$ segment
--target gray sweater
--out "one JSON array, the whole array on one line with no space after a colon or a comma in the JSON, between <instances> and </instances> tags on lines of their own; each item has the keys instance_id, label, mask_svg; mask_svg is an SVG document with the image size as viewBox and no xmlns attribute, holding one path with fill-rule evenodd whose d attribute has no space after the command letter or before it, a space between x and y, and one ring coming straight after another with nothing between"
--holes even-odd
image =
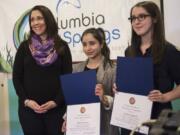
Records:
<instances>
[{"instance_id":1,"label":"gray sweater","mask_svg":"<svg viewBox=\"0 0 180 135\"><path fill-rule=\"evenodd\" d=\"M105 68L103 67L104 57L103 57L100 65L97 71L97 83L99 83L103 84L104 88L104 95L113 96L112 88L115 81L115 65L113 65L111 66L108 62L105 67ZM103 105L102 103L101 106L101 135L118 135L118 128L116 128L110 125L111 111L112 110L107 110ZM73 72L83 72L87 64L88 60L87 61L78 63L73 65Z\"/></svg>"}]
</instances>

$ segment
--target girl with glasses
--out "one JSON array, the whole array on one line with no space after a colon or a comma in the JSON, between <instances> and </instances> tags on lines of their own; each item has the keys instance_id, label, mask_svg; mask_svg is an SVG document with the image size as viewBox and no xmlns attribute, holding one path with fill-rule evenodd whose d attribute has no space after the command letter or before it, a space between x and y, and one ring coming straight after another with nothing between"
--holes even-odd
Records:
<instances>
[{"instance_id":1,"label":"girl with glasses","mask_svg":"<svg viewBox=\"0 0 180 135\"><path fill-rule=\"evenodd\" d=\"M165 39L164 26L162 16L158 7L156 4L150 1L143 1L145 2L140 2L131 8L130 15L130 21L132 26L132 30L131 45L126 49L125 54L128 57L153 57L154 79L154 89L150 91L148 96L151 101L153 101L152 115L151 118L153 119L157 119L160 113L164 109L172 109L171 102L174 99L180 97L180 53L175 46L170 43ZM123 130L122 129L122 135L126 135L130 132ZM177 85L174 87L174 83Z\"/></svg>"}]
</instances>

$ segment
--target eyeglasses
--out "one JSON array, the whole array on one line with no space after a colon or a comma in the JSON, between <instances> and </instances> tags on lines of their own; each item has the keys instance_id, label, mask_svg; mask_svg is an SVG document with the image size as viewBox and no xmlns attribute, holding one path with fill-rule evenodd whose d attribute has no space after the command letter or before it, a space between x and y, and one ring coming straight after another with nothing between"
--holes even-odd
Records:
<instances>
[{"instance_id":1,"label":"eyeglasses","mask_svg":"<svg viewBox=\"0 0 180 135\"><path fill-rule=\"evenodd\" d=\"M142 14L138 15L136 18L136 16L132 16L127 19L131 21L131 23L133 23L137 20L136 19L141 22L141 21L145 20L146 16L147 17L152 15L146 14Z\"/></svg>"}]
</instances>

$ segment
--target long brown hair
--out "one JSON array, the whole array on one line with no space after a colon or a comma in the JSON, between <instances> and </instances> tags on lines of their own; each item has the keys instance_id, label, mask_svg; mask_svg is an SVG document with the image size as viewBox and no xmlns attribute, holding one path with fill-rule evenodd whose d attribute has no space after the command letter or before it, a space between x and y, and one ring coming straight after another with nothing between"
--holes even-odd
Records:
<instances>
[{"instance_id":1,"label":"long brown hair","mask_svg":"<svg viewBox=\"0 0 180 135\"><path fill-rule=\"evenodd\" d=\"M31 42L31 38L33 34L35 34L32 29L31 25L30 21L31 23L31 15L34 10L37 10L41 12L44 18L46 26L47 37L49 38L53 38L55 43L55 45L54 46L58 54L59 53L60 55L64 54L64 45L67 45L67 43L63 40L62 39L58 34L58 26L54 17L51 11L46 7L42 5L36 5L38 6L34 6L31 10L29 16L30 33L28 40L30 42Z\"/></svg>"},{"instance_id":2,"label":"long brown hair","mask_svg":"<svg viewBox=\"0 0 180 135\"><path fill-rule=\"evenodd\" d=\"M158 6L153 2L149 1L138 2L135 6L132 7L130 12L130 16L132 16L132 12L133 8L137 7L141 7L145 9L150 15L152 18L156 20L156 23L154 23L152 41L152 46L151 44L152 50L152 55L154 63L159 63L161 61L164 51L166 41L165 38L164 24L162 16ZM136 51L139 50L141 42L141 37L137 35L133 29L132 29L131 46L129 48L129 52L126 52L131 56L136 56Z\"/></svg>"}]
</instances>

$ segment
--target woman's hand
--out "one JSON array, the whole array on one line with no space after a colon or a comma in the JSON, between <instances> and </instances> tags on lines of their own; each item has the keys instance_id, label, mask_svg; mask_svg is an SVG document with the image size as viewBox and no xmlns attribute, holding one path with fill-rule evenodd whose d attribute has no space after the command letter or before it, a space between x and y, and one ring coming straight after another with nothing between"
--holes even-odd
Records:
<instances>
[{"instance_id":1,"label":"woman's hand","mask_svg":"<svg viewBox=\"0 0 180 135\"><path fill-rule=\"evenodd\" d=\"M114 94L118 92L117 89L116 82L115 84L114 82L113 87L112 89Z\"/></svg>"},{"instance_id":2,"label":"woman's hand","mask_svg":"<svg viewBox=\"0 0 180 135\"><path fill-rule=\"evenodd\" d=\"M49 101L44 104L40 105L35 101L33 100L27 99L29 100L24 102L26 102L25 106L31 108L33 110L35 111L33 112L40 113L45 113L49 110L56 107L58 105L53 101Z\"/></svg>"},{"instance_id":3,"label":"woman's hand","mask_svg":"<svg viewBox=\"0 0 180 135\"><path fill-rule=\"evenodd\" d=\"M53 101L49 101L45 103L40 106L41 111L42 110L46 110L47 111L56 107L58 105Z\"/></svg>"},{"instance_id":4,"label":"woman's hand","mask_svg":"<svg viewBox=\"0 0 180 135\"><path fill-rule=\"evenodd\" d=\"M168 96L167 98L166 94L161 93L160 90L152 90L152 92L151 90L148 96L148 97L151 101L163 103L168 102Z\"/></svg>"},{"instance_id":5,"label":"woman's hand","mask_svg":"<svg viewBox=\"0 0 180 135\"><path fill-rule=\"evenodd\" d=\"M95 94L97 97L98 95L100 100L107 108L109 106L109 102L108 99L104 94L104 89L102 84L96 84L95 90Z\"/></svg>"},{"instance_id":6,"label":"woman's hand","mask_svg":"<svg viewBox=\"0 0 180 135\"><path fill-rule=\"evenodd\" d=\"M28 101L26 101L26 105L25 106L30 108L36 112L41 113L43 113L47 111L43 111L42 112L41 107L36 101L28 99Z\"/></svg>"},{"instance_id":7,"label":"woman's hand","mask_svg":"<svg viewBox=\"0 0 180 135\"><path fill-rule=\"evenodd\" d=\"M96 84L95 90L95 94L97 97L98 95L101 101L102 101L104 93L103 85L101 84Z\"/></svg>"}]
</instances>

